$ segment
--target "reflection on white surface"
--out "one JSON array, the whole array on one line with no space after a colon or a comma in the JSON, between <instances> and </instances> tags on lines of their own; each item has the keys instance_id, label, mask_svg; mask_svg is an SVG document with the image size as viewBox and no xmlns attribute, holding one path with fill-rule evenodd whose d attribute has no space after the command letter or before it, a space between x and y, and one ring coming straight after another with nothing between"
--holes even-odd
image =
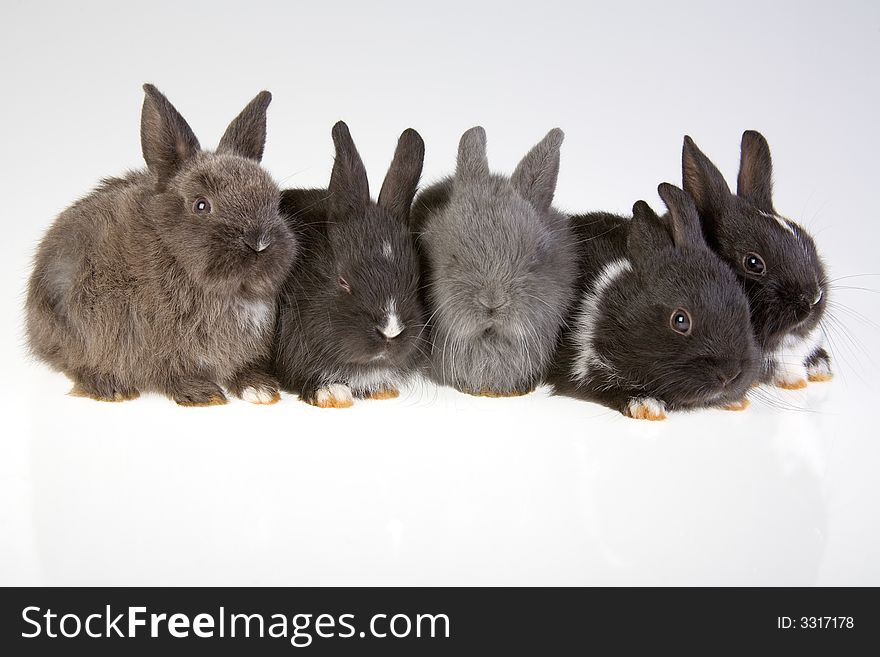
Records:
<instances>
[{"instance_id":1,"label":"reflection on white surface","mask_svg":"<svg viewBox=\"0 0 880 657\"><path fill-rule=\"evenodd\" d=\"M837 413L842 392L831 385L794 395L812 411L783 411L756 404L743 414L715 411L674 416L664 424L633 421L594 405L539 394L512 400L478 399L424 386L396 401L364 402L351 411L316 410L288 397L274 407L253 407L241 402L218 408L183 410L156 396L115 406L64 396L60 377L46 373L38 377L51 397L30 405L30 432L20 436L21 489L20 568L2 573L2 581L61 584L747 584L879 583L877 519L864 516L877 499L877 484L864 465L879 453L864 428ZM846 536L861 531L861 542Z\"/></svg>"}]
</instances>

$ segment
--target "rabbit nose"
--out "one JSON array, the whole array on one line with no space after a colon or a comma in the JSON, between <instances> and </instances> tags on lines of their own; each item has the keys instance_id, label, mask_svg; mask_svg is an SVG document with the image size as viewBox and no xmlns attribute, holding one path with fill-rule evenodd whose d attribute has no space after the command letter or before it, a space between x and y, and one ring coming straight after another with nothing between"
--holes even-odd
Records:
<instances>
[{"instance_id":1,"label":"rabbit nose","mask_svg":"<svg viewBox=\"0 0 880 657\"><path fill-rule=\"evenodd\" d=\"M802 321L807 318L815 305L813 296L808 294L801 294L796 300L794 307L795 316L798 321Z\"/></svg>"},{"instance_id":2,"label":"rabbit nose","mask_svg":"<svg viewBox=\"0 0 880 657\"><path fill-rule=\"evenodd\" d=\"M384 325L377 327L378 332L387 340L392 340L397 337L403 332L404 328L396 313L393 312L388 314Z\"/></svg>"},{"instance_id":3,"label":"rabbit nose","mask_svg":"<svg viewBox=\"0 0 880 657\"><path fill-rule=\"evenodd\" d=\"M742 372L742 367L736 366L726 371L722 371L718 373L718 377L720 381L723 386L727 386L738 378Z\"/></svg>"},{"instance_id":4,"label":"rabbit nose","mask_svg":"<svg viewBox=\"0 0 880 657\"><path fill-rule=\"evenodd\" d=\"M483 291L477 295L477 300L480 305L491 313L503 307L506 303L506 299L501 295L485 291Z\"/></svg>"},{"instance_id":5,"label":"rabbit nose","mask_svg":"<svg viewBox=\"0 0 880 657\"><path fill-rule=\"evenodd\" d=\"M243 240L250 249L257 253L264 251L271 243L271 237L265 231L251 231L244 236Z\"/></svg>"}]
</instances>

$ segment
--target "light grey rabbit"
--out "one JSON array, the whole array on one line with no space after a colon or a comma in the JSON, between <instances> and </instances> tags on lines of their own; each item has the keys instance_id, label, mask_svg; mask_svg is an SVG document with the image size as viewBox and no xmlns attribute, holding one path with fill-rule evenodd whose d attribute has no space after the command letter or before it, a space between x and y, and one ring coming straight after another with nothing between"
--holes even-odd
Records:
<instances>
[{"instance_id":1,"label":"light grey rabbit","mask_svg":"<svg viewBox=\"0 0 880 657\"><path fill-rule=\"evenodd\" d=\"M425 274L425 299L429 315L431 378L467 393L489 396L512 396L531 392L546 372L574 292L576 257L569 219L551 206L558 174L563 131L554 128L522 159L511 177L490 173L486 152L486 133L481 126L465 131L460 141L455 175L430 187L415 200L413 218Z\"/></svg>"},{"instance_id":2,"label":"light grey rabbit","mask_svg":"<svg viewBox=\"0 0 880 657\"><path fill-rule=\"evenodd\" d=\"M271 403L279 399L277 382L267 371L276 313L276 296L293 260L297 241L279 214L280 190L260 164L266 135L266 110L272 96L266 91L257 95L228 127L215 152L203 151L186 121L154 86L146 85L141 121L141 142L148 169L104 180L97 189L59 215L38 248L27 296L27 333L31 353L74 380L73 394L110 402L132 399L144 391L162 392L184 407L226 403L222 387L253 403Z\"/></svg>"}]
</instances>

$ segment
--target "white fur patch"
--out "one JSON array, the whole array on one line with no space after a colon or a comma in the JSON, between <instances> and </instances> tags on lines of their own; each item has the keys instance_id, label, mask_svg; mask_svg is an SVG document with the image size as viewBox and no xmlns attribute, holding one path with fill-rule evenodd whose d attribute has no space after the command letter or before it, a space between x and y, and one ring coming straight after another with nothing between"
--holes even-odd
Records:
<instances>
[{"instance_id":1,"label":"white fur patch","mask_svg":"<svg viewBox=\"0 0 880 657\"><path fill-rule=\"evenodd\" d=\"M392 339L398 336L404 329L404 328L397 314L395 299L391 298L386 307L386 320L384 325L380 329L381 333L388 339Z\"/></svg>"},{"instance_id":2,"label":"white fur patch","mask_svg":"<svg viewBox=\"0 0 880 657\"><path fill-rule=\"evenodd\" d=\"M632 398L628 403L627 409L630 417L641 419L662 419L666 417L666 407L665 403L654 398L646 397Z\"/></svg>"},{"instance_id":3,"label":"white fur patch","mask_svg":"<svg viewBox=\"0 0 880 657\"><path fill-rule=\"evenodd\" d=\"M573 380L578 381L585 379L593 368L612 369L596 351L593 345L593 340L596 324L599 318L598 309L602 294L613 284L615 280L625 273L632 270L631 263L625 259L617 259L607 264L593 282L592 289L583 294L580 305L580 309L575 318L574 340L578 353L572 365L571 376Z\"/></svg>"},{"instance_id":4,"label":"white fur patch","mask_svg":"<svg viewBox=\"0 0 880 657\"><path fill-rule=\"evenodd\" d=\"M805 382L808 374L805 362L814 351L822 345L822 338L820 329L818 327L806 336L787 335L780 346L770 357L774 364L773 382L790 386L801 382Z\"/></svg>"},{"instance_id":5,"label":"white fur patch","mask_svg":"<svg viewBox=\"0 0 880 657\"><path fill-rule=\"evenodd\" d=\"M267 404L272 403L275 399L275 393L271 391L262 388L248 387L243 390L241 397L245 401L256 404Z\"/></svg>"},{"instance_id":6,"label":"white fur patch","mask_svg":"<svg viewBox=\"0 0 880 657\"><path fill-rule=\"evenodd\" d=\"M399 388L401 382L399 374L394 370L387 368L378 368L363 373L359 373L354 376L350 376L347 381L352 390L354 390L361 394L368 393L393 388Z\"/></svg>"},{"instance_id":7,"label":"white fur patch","mask_svg":"<svg viewBox=\"0 0 880 657\"><path fill-rule=\"evenodd\" d=\"M352 392L348 385L342 384L330 384L321 388L317 391L316 398L319 404L327 404L331 399L337 402L352 403L353 399Z\"/></svg>"},{"instance_id":8,"label":"white fur patch","mask_svg":"<svg viewBox=\"0 0 880 657\"><path fill-rule=\"evenodd\" d=\"M759 211L761 215L774 220L784 229L791 233L793 235L797 237L797 235L795 231L788 220L778 215L767 213L768 212Z\"/></svg>"},{"instance_id":9,"label":"white fur patch","mask_svg":"<svg viewBox=\"0 0 880 657\"><path fill-rule=\"evenodd\" d=\"M239 320L242 325L249 326L256 330L262 330L268 327L274 319L274 314L275 310L274 305L264 302L239 302L236 311Z\"/></svg>"},{"instance_id":10,"label":"white fur patch","mask_svg":"<svg viewBox=\"0 0 880 657\"><path fill-rule=\"evenodd\" d=\"M393 251L390 241L384 240L382 247L382 254L386 259L391 260L393 256Z\"/></svg>"}]
</instances>

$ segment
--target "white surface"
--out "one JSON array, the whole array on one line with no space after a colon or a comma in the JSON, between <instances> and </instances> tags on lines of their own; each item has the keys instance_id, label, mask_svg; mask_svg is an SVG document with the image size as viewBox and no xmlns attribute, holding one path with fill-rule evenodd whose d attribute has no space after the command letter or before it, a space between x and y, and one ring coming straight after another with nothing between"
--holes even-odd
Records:
<instances>
[{"instance_id":1,"label":"white surface","mask_svg":"<svg viewBox=\"0 0 880 657\"><path fill-rule=\"evenodd\" d=\"M423 385L392 401L360 402L346 411L313 409L289 397L267 408L241 402L207 409L183 409L155 396L114 406L66 396L66 379L23 359L19 312L32 249L54 215L102 177L141 164L138 131L142 81L154 81L187 117L203 144L215 144L228 120L262 87L274 91L265 164L286 185L325 185L331 164L330 126L346 118L376 187L383 177L400 131L412 125L427 143L426 181L450 171L460 132L479 122L487 128L491 162L507 171L553 125L567 130L557 199L562 208L625 211L640 197L659 207L656 184L679 181L681 136L687 131L734 182L741 131L756 128L768 136L776 164L776 207L814 232L835 276L877 273L878 87L880 83L880 6L875 2L686 4L528 3L534 9L449 3L419 9L411 3L306 4L176 3L58 3L52 7L16 1L0 8L0 145L0 182L4 211L0 288L6 313L0 336L4 432L0 444L0 584L880 584L878 397L878 294L839 289L832 346L839 377L801 392L775 392L743 413L715 411L673 416L664 423L633 422L601 407L540 394L509 400L477 399ZM844 278L839 285L879 289L877 277Z\"/></svg>"}]
</instances>

